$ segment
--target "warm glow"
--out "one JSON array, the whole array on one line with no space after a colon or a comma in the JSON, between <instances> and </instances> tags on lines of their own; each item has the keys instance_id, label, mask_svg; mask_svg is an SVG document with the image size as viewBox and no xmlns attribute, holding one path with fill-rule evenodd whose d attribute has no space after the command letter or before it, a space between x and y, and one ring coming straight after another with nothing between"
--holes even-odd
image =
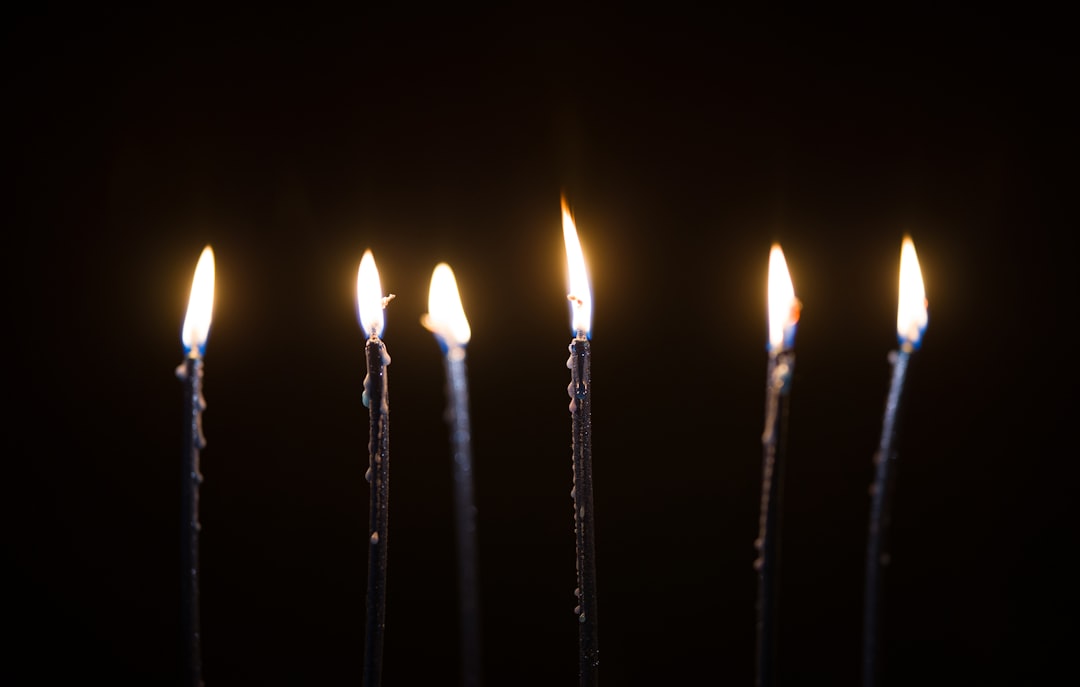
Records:
<instances>
[{"instance_id":1,"label":"warm glow","mask_svg":"<svg viewBox=\"0 0 1080 687\"><path fill-rule=\"evenodd\" d=\"M899 289L899 299L897 315L897 330L900 343L915 348L919 346L928 321L926 294L921 271L913 242L909 236L905 236L902 245L900 264Z\"/></svg>"},{"instance_id":2,"label":"warm glow","mask_svg":"<svg viewBox=\"0 0 1080 687\"><path fill-rule=\"evenodd\" d=\"M470 326L465 315L453 271L447 263L440 263L434 268L429 289L428 314L422 317L422 324L438 336L447 348L458 348L468 343L471 336Z\"/></svg>"},{"instance_id":3,"label":"warm glow","mask_svg":"<svg viewBox=\"0 0 1080 687\"><path fill-rule=\"evenodd\" d=\"M773 244L770 254L768 281L769 341L771 351L778 351L793 345L794 329L799 317L800 305L795 296L791 277L782 251L779 244Z\"/></svg>"},{"instance_id":4,"label":"warm glow","mask_svg":"<svg viewBox=\"0 0 1080 687\"><path fill-rule=\"evenodd\" d=\"M204 248L196 267L191 288L188 307L182 330L182 343L187 353L201 355L204 351L212 318L215 277L215 265L213 252L209 245Z\"/></svg>"},{"instance_id":5,"label":"warm glow","mask_svg":"<svg viewBox=\"0 0 1080 687\"><path fill-rule=\"evenodd\" d=\"M568 297L571 302L572 320L572 330L577 334L588 334L591 328L592 300L584 258L574 222L564 197L562 203L562 215L564 239L567 256L569 276L569 292Z\"/></svg>"},{"instance_id":6,"label":"warm glow","mask_svg":"<svg viewBox=\"0 0 1080 687\"><path fill-rule=\"evenodd\" d=\"M384 309L385 301L382 291L378 273L371 250L367 250L363 256L358 270L357 287L357 304L360 323L368 337L381 337L384 327Z\"/></svg>"}]
</instances>

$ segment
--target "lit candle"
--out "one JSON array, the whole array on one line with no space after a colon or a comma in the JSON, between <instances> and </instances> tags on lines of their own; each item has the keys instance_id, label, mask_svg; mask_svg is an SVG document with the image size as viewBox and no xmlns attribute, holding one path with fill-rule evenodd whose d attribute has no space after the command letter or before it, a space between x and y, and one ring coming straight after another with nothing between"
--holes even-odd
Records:
<instances>
[{"instance_id":1,"label":"lit candle","mask_svg":"<svg viewBox=\"0 0 1080 687\"><path fill-rule=\"evenodd\" d=\"M394 295L384 296L372 253L369 249L364 253L358 270L357 301L360 323L367 337L366 350L367 375L364 381L363 404L369 408L369 465L365 477L370 482L368 576L366 607L366 628L363 684L367 687L377 687L381 682L385 616L387 545L389 461L389 411L386 366L391 362L381 338L384 326L384 308Z\"/></svg>"},{"instance_id":2,"label":"lit candle","mask_svg":"<svg viewBox=\"0 0 1080 687\"><path fill-rule=\"evenodd\" d=\"M465 350L471 336L470 326L464 312L453 271L446 263L440 263L433 271L429 290L428 313L422 317L422 324L434 333L444 353L448 402L446 419L450 427L453 456L454 508L457 550L462 663L462 684L466 687L478 687L481 681L479 597L477 572L476 519L473 490L471 435L465 357Z\"/></svg>"},{"instance_id":3,"label":"lit candle","mask_svg":"<svg viewBox=\"0 0 1080 687\"><path fill-rule=\"evenodd\" d=\"M202 675L199 609L199 571L198 542L201 526L199 522L199 488L202 481L200 470L200 450L206 446L202 428L202 412L206 406L202 392L203 370L203 358L212 316L215 274L213 251L206 245L196 267L181 336L186 356L175 373L183 381L185 397L181 513L182 537L181 555L182 587L181 620L184 685L195 687L203 684Z\"/></svg>"},{"instance_id":4,"label":"lit candle","mask_svg":"<svg viewBox=\"0 0 1080 687\"><path fill-rule=\"evenodd\" d=\"M773 244L770 254L768 280L768 312L769 328L765 423L762 439L763 445L762 480L758 538L755 543L758 553L754 566L758 575L756 684L761 687L774 685L775 643L775 626L780 510L784 441L787 405L795 359L793 344L801 306L795 296L792 282L782 250L778 244Z\"/></svg>"},{"instance_id":5,"label":"lit candle","mask_svg":"<svg viewBox=\"0 0 1080 687\"><path fill-rule=\"evenodd\" d=\"M865 687L871 687L876 683L879 628L878 611L882 570L889 560L886 545L889 522L895 460L894 439L903 396L904 383L911 355L920 347L928 321L927 304L922 276L913 242L909 236L905 236L902 243L900 266L897 318L898 351L892 352L889 357L893 367L893 374L886 402L879 445L874 457L875 477L871 489L871 504L865 576L863 659L863 683Z\"/></svg>"},{"instance_id":6,"label":"lit candle","mask_svg":"<svg viewBox=\"0 0 1080 687\"><path fill-rule=\"evenodd\" d=\"M568 263L572 329L574 337L569 346L570 356L566 365L571 371L571 382L568 389L572 419L573 485L571 492L574 504L578 588L574 591L579 601L574 611L579 623L579 676L581 686L596 685L599 660L597 637L597 612L591 441L591 354L589 336L591 324L592 302L584 258L573 219L564 198L562 202L563 231Z\"/></svg>"}]
</instances>

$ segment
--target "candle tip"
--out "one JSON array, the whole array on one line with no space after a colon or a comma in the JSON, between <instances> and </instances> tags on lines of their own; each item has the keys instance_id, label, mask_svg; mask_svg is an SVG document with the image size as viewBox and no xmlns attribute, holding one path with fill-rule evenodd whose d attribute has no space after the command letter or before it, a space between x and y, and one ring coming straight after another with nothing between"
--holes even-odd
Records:
<instances>
[{"instance_id":1,"label":"candle tip","mask_svg":"<svg viewBox=\"0 0 1080 687\"><path fill-rule=\"evenodd\" d=\"M434 334L444 352L462 348L471 340L471 329L465 314L453 270L447 263L440 263L433 269L429 290L428 313L421 317L421 324Z\"/></svg>"},{"instance_id":2,"label":"candle tip","mask_svg":"<svg viewBox=\"0 0 1080 687\"><path fill-rule=\"evenodd\" d=\"M586 337L590 336L592 313L592 297L582 249L574 221L564 196L562 200L562 221L569 276L569 288L568 299L571 304L572 331L579 337Z\"/></svg>"},{"instance_id":3,"label":"candle tip","mask_svg":"<svg viewBox=\"0 0 1080 687\"><path fill-rule=\"evenodd\" d=\"M779 244L774 242L770 252L767 293L768 297L769 331L769 340L768 351L777 352L793 347L796 327L801 311L801 303L795 296L793 284L783 252Z\"/></svg>"},{"instance_id":4,"label":"candle tip","mask_svg":"<svg viewBox=\"0 0 1080 687\"><path fill-rule=\"evenodd\" d=\"M202 251L194 273L187 311L182 329L182 344L190 357L201 357L204 353L212 318L215 280L215 262L212 248L208 245Z\"/></svg>"},{"instance_id":5,"label":"candle tip","mask_svg":"<svg viewBox=\"0 0 1080 687\"><path fill-rule=\"evenodd\" d=\"M905 350L917 350L921 344L928 320L926 293L920 266L913 242L910 236L905 234L902 242L899 283L899 298L897 312L897 331L899 344Z\"/></svg>"},{"instance_id":6,"label":"candle tip","mask_svg":"<svg viewBox=\"0 0 1080 687\"><path fill-rule=\"evenodd\" d=\"M371 250L366 250L363 256L358 270L357 283L357 302L359 321L366 335L370 338L379 338L382 334L385 323L383 310L394 297L393 293L384 297L377 268Z\"/></svg>"}]
</instances>

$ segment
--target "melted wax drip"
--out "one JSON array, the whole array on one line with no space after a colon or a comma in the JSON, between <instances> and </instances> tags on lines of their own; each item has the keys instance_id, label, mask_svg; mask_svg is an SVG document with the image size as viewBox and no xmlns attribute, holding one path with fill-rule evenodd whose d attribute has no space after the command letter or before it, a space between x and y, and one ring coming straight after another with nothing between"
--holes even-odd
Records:
<instances>
[{"instance_id":1,"label":"melted wax drip","mask_svg":"<svg viewBox=\"0 0 1080 687\"><path fill-rule=\"evenodd\" d=\"M569 410L571 414L575 413L578 408L578 402L582 401L586 398L588 391L586 381L582 379L576 382L572 380L567 388L568 395L571 399L569 406ZM573 351L573 343L569 347L571 354L566 363L568 369L573 370L575 358Z\"/></svg>"},{"instance_id":2,"label":"melted wax drip","mask_svg":"<svg viewBox=\"0 0 1080 687\"><path fill-rule=\"evenodd\" d=\"M365 376L363 384L362 402L365 407L370 408L370 392L373 381L369 372ZM380 345L382 357L382 363L384 367L390 364L391 359L386 350L385 346ZM384 394L379 412L383 414L388 413L388 400Z\"/></svg>"},{"instance_id":3,"label":"melted wax drip","mask_svg":"<svg viewBox=\"0 0 1080 687\"><path fill-rule=\"evenodd\" d=\"M196 448L200 450L206 448L206 439L203 430L202 413L205 411L207 406L202 387L201 380L197 384L197 412L195 418L196 440ZM187 381L188 377L187 368L187 362L185 361L178 366L175 372L177 378L183 381ZM201 362L197 366L197 376L202 377L202 372ZM202 475L196 475L201 484Z\"/></svg>"}]
</instances>

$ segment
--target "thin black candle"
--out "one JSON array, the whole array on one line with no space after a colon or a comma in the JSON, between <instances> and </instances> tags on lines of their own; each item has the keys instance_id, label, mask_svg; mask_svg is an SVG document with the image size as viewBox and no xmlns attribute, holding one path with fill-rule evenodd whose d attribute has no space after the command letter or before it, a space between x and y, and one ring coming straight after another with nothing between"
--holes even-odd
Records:
<instances>
[{"instance_id":1,"label":"thin black candle","mask_svg":"<svg viewBox=\"0 0 1080 687\"><path fill-rule=\"evenodd\" d=\"M591 322L592 301L583 255L573 220L564 198L562 204L563 229L568 261L572 326L575 335L569 347L570 353L567 365L571 372L571 382L568 389L572 419L573 488L571 492L574 504L577 582L575 614L579 623L579 680L582 687L597 686L599 660L594 523L592 460L591 395L591 349L588 334Z\"/></svg>"},{"instance_id":2,"label":"thin black candle","mask_svg":"<svg viewBox=\"0 0 1080 687\"><path fill-rule=\"evenodd\" d=\"M766 390L765 425L762 437L763 449L762 480L758 538L755 543L758 553L754 564L758 577L756 636L756 686L771 687L775 682L776 654L776 615L779 561L779 537L786 413L795 358L792 348L799 309L784 256L779 246L774 244L770 256L768 289L770 332Z\"/></svg>"},{"instance_id":3,"label":"thin black candle","mask_svg":"<svg viewBox=\"0 0 1080 687\"><path fill-rule=\"evenodd\" d=\"M441 262L433 272L429 293L429 313L422 319L423 325L434 333L444 353L448 403L446 419L450 428L452 449L453 499L458 570L461 656L461 684L465 687L478 687L482 681L481 663L479 589L477 566L477 541L470 420L466 368L466 345L471 337L471 331L463 309L455 278L449 265Z\"/></svg>"},{"instance_id":4,"label":"thin black candle","mask_svg":"<svg viewBox=\"0 0 1080 687\"><path fill-rule=\"evenodd\" d=\"M200 451L206 446L202 428L202 415L205 405L202 389L205 346L211 321L214 289L214 260L211 248L206 246L196 267L182 334L186 357L176 371L184 386L184 423L181 473L181 644L183 684L188 687L198 687L203 684L202 673L199 584L199 489L203 479L200 469Z\"/></svg>"},{"instance_id":5,"label":"thin black candle","mask_svg":"<svg viewBox=\"0 0 1080 687\"><path fill-rule=\"evenodd\" d=\"M202 686L201 663L199 576L199 488L203 478L200 469L200 450L206 445L202 430L202 411L205 405L202 393L203 361L201 356L188 356L176 371L183 383L185 396L184 415L185 420L183 453L181 467L181 565L182 577L181 600L181 627L183 654L184 685Z\"/></svg>"},{"instance_id":6,"label":"thin black candle","mask_svg":"<svg viewBox=\"0 0 1080 687\"><path fill-rule=\"evenodd\" d=\"M897 320L899 350L889 355L894 368L887 396L879 445L874 457L875 475L870 491L871 501L865 576L863 655L862 675L864 687L874 687L879 676L880 630L879 612L882 576L888 560L887 545L893 487L895 479L895 437L904 395L904 383L912 354L919 348L927 323L926 299L922 277L913 243L909 237L905 237L902 245L900 273L900 295Z\"/></svg>"},{"instance_id":7,"label":"thin black candle","mask_svg":"<svg viewBox=\"0 0 1080 687\"><path fill-rule=\"evenodd\" d=\"M591 387L591 352L589 340L580 334L571 342L568 366L571 370L571 383L568 390L571 397L573 460L573 485L572 494L574 503L578 586L576 590L579 602L574 611L578 615L580 655L579 672L581 685L596 685L599 656L597 637L597 606L592 472Z\"/></svg>"},{"instance_id":8,"label":"thin black candle","mask_svg":"<svg viewBox=\"0 0 1080 687\"><path fill-rule=\"evenodd\" d=\"M393 296L383 297L377 270L371 252L366 250L359 267L357 289L360 321L368 338L366 345L367 376L364 381L363 403L369 410L369 465L365 476L370 486L369 505L368 568L363 683L364 687L378 687L381 683L382 662L384 641L388 531L389 455L389 411L386 367L391 361L380 337L384 325L383 308Z\"/></svg>"}]
</instances>

